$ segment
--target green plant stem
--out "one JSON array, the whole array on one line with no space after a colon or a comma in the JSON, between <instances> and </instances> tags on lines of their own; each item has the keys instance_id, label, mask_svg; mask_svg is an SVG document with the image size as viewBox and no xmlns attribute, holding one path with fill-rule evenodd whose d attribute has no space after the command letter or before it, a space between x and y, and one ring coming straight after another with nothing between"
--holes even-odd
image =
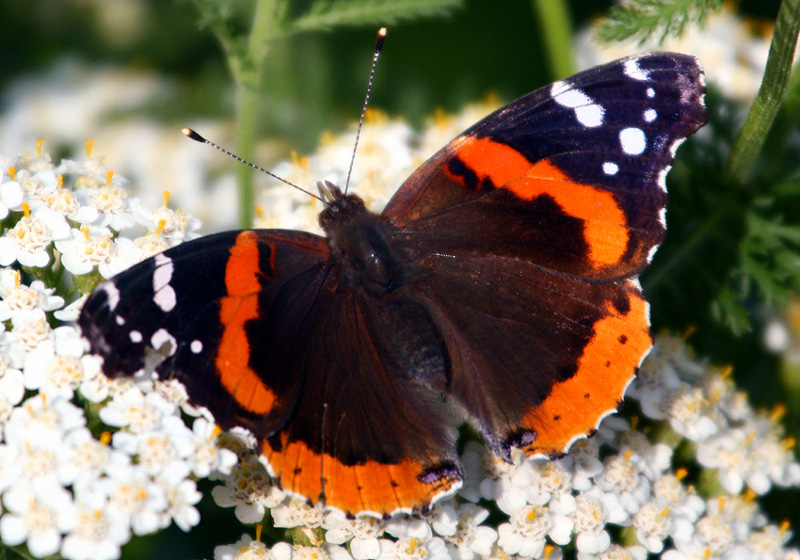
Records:
<instances>
[{"instance_id":1,"label":"green plant stem","mask_svg":"<svg viewBox=\"0 0 800 560\"><path fill-rule=\"evenodd\" d=\"M543 39L546 54L553 79L559 79L575 73L574 55L571 41L572 33L571 24L568 7L563 0L531 0L532 9L536 13L539 24L540 34Z\"/></svg>"},{"instance_id":2,"label":"green plant stem","mask_svg":"<svg viewBox=\"0 0 800 560\"><path fill-rule=\"evenodd\" d=\"M743 184L750 172L777 113L785 93L791 70L795 48L800 30L800 0L783 0L780 6L762 83L756 98L734 143L728 162L726 173L726 179L733 184Z\"/></svg>"},{"instance_id":3,"label":"green plant stem","mask_svg":"<svg viewBox=\"0 0 800 560\"><path fill-rule=\"evenodd\" d=\"M234 76L236 87L236 138L237 151L240 157L249 161L253 161L259 100L265 59L272 39L277 32L276 9L276 0L257 0L252 26L243 58L238 64L231 62L231 70ZM237 169L237 179L239 195L239 222L241 228L251 228L253 223L254 192L253 183L253 169L248 166L240 165Z\"/></svg>"}]
</instances>

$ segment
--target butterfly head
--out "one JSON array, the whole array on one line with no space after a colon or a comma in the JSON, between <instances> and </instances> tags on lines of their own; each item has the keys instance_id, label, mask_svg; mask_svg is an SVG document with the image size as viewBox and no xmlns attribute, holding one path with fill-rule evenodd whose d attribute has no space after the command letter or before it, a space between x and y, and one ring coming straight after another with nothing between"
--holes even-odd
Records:
<instances>
[{"instance_id":1,"label":"butterfly head","mask_svg":"<svg viewBox=\"0 0 800 560\"><path fill-rule=\"evenodd\" d=\"M341 228L343 223L352 221L358 217L368 212L362 199L355 195L344 194L340 188L332 183L327 181L316 183L322 199L325 205L325 209L320 213L319 220L319 224L328 236L330 237L334 231Z\"/></svg>"}]
</instances>

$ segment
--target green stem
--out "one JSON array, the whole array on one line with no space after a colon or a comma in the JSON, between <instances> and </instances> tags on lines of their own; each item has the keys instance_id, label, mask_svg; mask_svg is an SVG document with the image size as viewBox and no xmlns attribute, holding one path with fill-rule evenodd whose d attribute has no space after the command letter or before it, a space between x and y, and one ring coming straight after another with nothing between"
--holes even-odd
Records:
<instances>
[{"instance_id":1,"label":"green stem","mask_svg":"<svg viewBox=\"0 0 800 560\"><path fill-rule=\"evenodd\" d=\"M800 0L783 0L780 6L762 83L756 98L734 143L727 165L726 177L729 182L736 184L744 183L763 145L785 93L791 70L795 48L800 30Z\"/></svg>"},{"instance_id":2,"label":"green stem","mask_svg":"<svg viewBox=\"0 0 800 560\"><path fill-rule=\"evenodd\" d=\"M544 47L551 73L554 79L559 79L575 73L575 59L571 43L572 33L569 11L566 3L562 0L531 0L532 9L536 13L541 35L544 42Z\"/></svg>"},{"instance_id":3,"label":"green stem","mask_svg":"<svg viewBox=\"0 0 800 560\"><path fill-rule=\"evenodd\" d=\"M277 32L276 11L276 0L258 0L256 4L253 23L243 59L239 65L232 64L231 68L236 82L236 117L237 151L240 157L249 161L253 160L256 132L257 128L259 99L265 59L272 39ZM239 196L239 221L242 228L252 227L254 202L253 169L248 166L240 165L237 169Z\"/></svg>"}]
</instances>

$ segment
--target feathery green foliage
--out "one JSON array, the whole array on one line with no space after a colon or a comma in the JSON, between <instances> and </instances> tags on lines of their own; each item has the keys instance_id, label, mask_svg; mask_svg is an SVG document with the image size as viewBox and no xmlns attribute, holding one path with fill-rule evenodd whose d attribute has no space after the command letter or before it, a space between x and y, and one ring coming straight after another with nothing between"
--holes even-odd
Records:
<instances>
[{"instance_id":1,"label":"feathery green foliage","mask_svg":"<svg viewBox=\"0 0 800 560\"><path fill-rule=\"evenodd\" d=\"M406 19L444 15L461 6L461 0L397 0L390 2L383 0L322 0L314 3L308 11L290 22L290 32L303 31L315 31L328 30L335 26L370 25L388 25Z\"/></svg>"},{"instance_id":2,"label":"feathery green foliage","mask_svg":"<svg viewBox=\"0 0 800 560\"><path fill-rule=\"evenodd\" d=\"M669 36L678 36L682 34L686 26L692 23L703 23L710 12L721 8L723 0L631 0L613 7L609 11L607 20L601 24L597 31L598 37L603 41L619 41L637 38L640 43L654 36L658 36L659 43Z\"/></svg>"}]
</instances>

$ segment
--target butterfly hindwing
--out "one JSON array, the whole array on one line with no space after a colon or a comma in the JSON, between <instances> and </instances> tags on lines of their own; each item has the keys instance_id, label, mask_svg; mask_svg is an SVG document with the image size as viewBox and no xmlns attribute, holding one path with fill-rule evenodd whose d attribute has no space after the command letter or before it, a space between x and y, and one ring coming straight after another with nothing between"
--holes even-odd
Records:
<instances>
[{"instance_id":1,"label":"butterfly hindwing","mask_svg":"<svg viewBox=\"0 0 800 560\"><path fill-rule=\"evenodd\" d=\"M394 345L395 333L386 330L383 315L387 305L394 306L393 315L415 315L413 307L400 302L375 301L356 290L333 291L317 318L304 348L306 382L291 423L279 433L263 442L262 450L275 476L284 488L302 496L314 498L323 494L327 504L351 514L367 512L380 515L426 507L438 497L460 488L462 477L454 440L454 429L449 426L439 394L431 390L427 383L420 383L402 363L402 352ZM416 347L422 347L423 338L415 337ZM334 269L331 287L338 282ZM444 370L434 366L432 370L444 374Z\"/></svg>"}]
</instances>

